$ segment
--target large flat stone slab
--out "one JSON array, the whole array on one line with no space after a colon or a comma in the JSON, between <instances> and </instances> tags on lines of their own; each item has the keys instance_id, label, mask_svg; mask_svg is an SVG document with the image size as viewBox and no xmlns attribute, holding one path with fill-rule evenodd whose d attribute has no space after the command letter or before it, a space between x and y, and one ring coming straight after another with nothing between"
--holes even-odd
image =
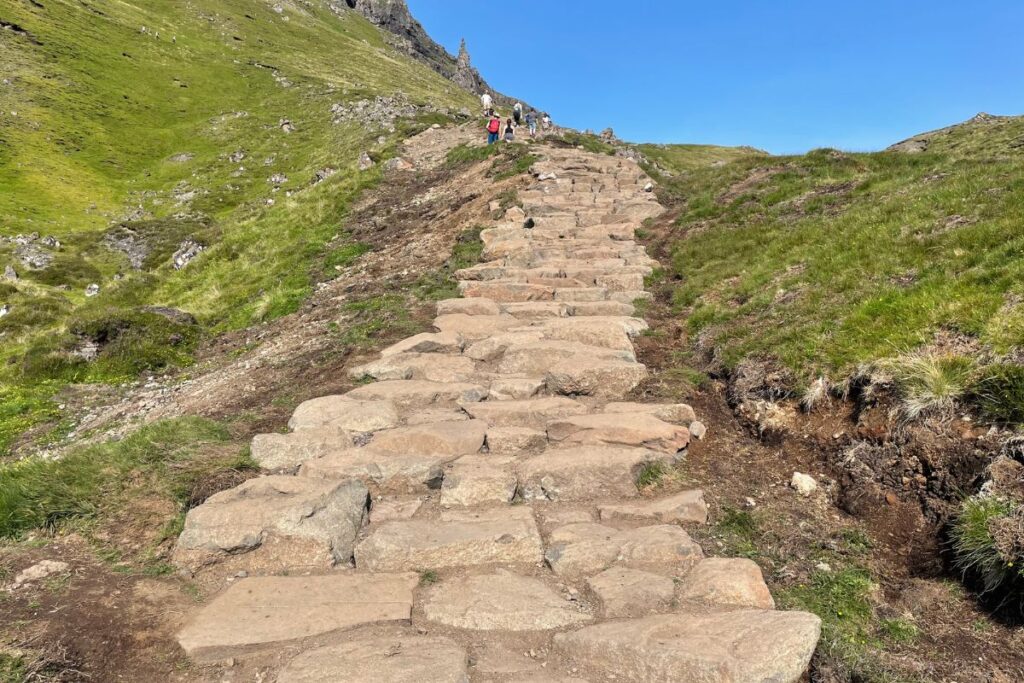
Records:
<instances>
[{"instance_id":1,"label":"large flat stone slab","mask_svg":"<svg viewBox=\"0 0 1024 683\"><path fill-rule=\"evenodd\" d=\"M328 427L350 432L369 432L396 427L401 421L393 404L388 401L357 401L345 396L326 396L301 403L294 412L288 424L289 428L297 432L302 430Z\"/></svg>"},{"instance_id":2,"label":"large flat stone slab","mask_svg":"<svg viewBox=\"0 0 1024 683\"><path fill-rule=\"evenodd\" d=\"M625 567L612 567L588 579L586 583L588 591L596 603L600 614L605 618L639 617L668 611L672 605L675 594L675 586L673 578Z\"/></svg>"},{"instance_id":3,"label":"large flat stone slab","mask_svg":"<svg viewBox=\"0 0 1024 683\"><path fill-rule=\"evenodd\" d=\"M400 411L408 411L412 409L435 406L454 406L461 403L470 403L486 399L489 390L479 385L470 383L448 383L414 380L394 380L374 383L353 389L345 396L357 400L391 401Z\"/></svg>"},{"instance_id":4,"label":"large flat stone slab","mask_svg":"<svg viewBox=\"0 0 1024 683\"><path fill-rule=\"evenodd\" d=\"M466 507L486 505L507 505L513 500L517 487L517 479L510 466L511 460L493 455L473 455L461 458L453 463L446 472L441 491L441 506L446 507Z\"/></svg>"},{"instance_id":5,"label":"large flat stone slab","mask_svg":"<svg viewBox=\"0 0 1024 683\"><path fill-rule=\"evenodd\" d=\"M488 299L478 297L474 298L463 298L443 300L437 303L437 316L450 315L485 315L496 316L501 313L501 308L498 303Z\"/></svg>"},{"instance_id":6,"label":"large flat stone slab","mask_svg":"<svg viewBox=\"0 0 1024 683\"><path fill-rule=\"evenodd\" d=\"M295 657L278 675L276 683L366 683L372 681L395 683L467 683L467 653L463 647L446 638L396 633L386 633L381 635L358 635L341 644L315 649Z\"/></svg>"},{"instance_id":7,"label":"large flat stone slab","mask_svg":"<svg viewBox=\"0 0 1024 683\"><path fill-rule=\"evenodd\" d=\"M424 601L423 609L426 620L456 628L478 631L509 631L514 632L551 630L588 622L592 619L539 580L503 571L497 573L447 580L432 589Z\"/></svg>"},{"instance_id":8,"label":"large flat stone slab","mask_svg":"<svg viewBox=\"0 0 1024 683\"><path fill-rule=\"evenodd\" d=\"M462 352L466 341L458 334L454 332L443 332L441 333L423 333L403 340L381 351L381 356L384 357L406 353L427 353L458 354Z\"/></svg>"},{"instance_id":9,"label":"large flat stone slab","mask_svg":"<svg viewBox=\"0 0 1024 683\"><path fill-rule=\"evenodd\" d=\"M251 443L251 457L262 469L270 471L285 471L294 470L307 460L320 457L353 447L354 442L351 434L331 427L306 428L298 432L287 434L267 433L254 436Z\"/></svg>"},{"instance_id":10,"label":"large flat stone slab","mask_svg":"<svg viewBox=\"0 0 1024 683\"><path fill-rule=\"evenodd\" d=\"M268 476L252 479L234 488L214 495L201 505L189 511L174 551L174 563L195 572L214 564L223 564L252 573L269 573L291 569L324 569L350 561L356 536L366 520L369 498L367 488L358 481L321 481L285 476Z\"/></svg>"},{"instance_id":11,"label":"large flat stone slab","mask_svg":"<svg viewBox=\"0 0 1024 683\"><path fill-rule=\"evenodd\" d=\"M485 422L492 427L516 427L540 430L546 430L546 425L553 420L586 413L588 408L581 403L565 397L546 397L533 399L469 403L462 405L463 409L474 418Z\"/></svg>"},{"instance_id":12,"label":"large flat stone slab","mask_svg":"<svg viewBox=\"0 0 1024 683\"><path fill-rule=\"evenodd\" d=\"M686 404L652 404L629 402L613 402L607 404L604 409L606 413L629 414L641 413L651 415L663 421L685 426L689 426L696 418L695 412L692 407Z\"/></svg>"},{"instance_id":13,"label":"large flat stone slab","mask_svg":"<svg viewBox=\"0 0 1024 683\"><path fill-rule=\"evenodd\" d=\"M436 317L434 321L434 326L439 332L459 334L468 342L483 339L494 335L520 323L517 319L508 315L481 315L449 314Z\"/></svg>"},{"instance_id":14,"label":"large flat stone slab","mask_svg":"<svg viewBox=\"0 0 1024 683\"><path fill-rule=\"evenodd\" d=\"M404 352L386 356L374 361L352 368L348 373L349 377L355 380L369 378L381 381L390 380L422 380L436 382L467 382L473 380L476 375L476 367L473 359L463 356L432 353L418 353Z\"/></svg>"},{"instance_id":15,"label":"large flat stone slab","mask_svg":"<svg viewBox=\"0 0 1024 683\"><path fill-rule=\"evenodd\" d=\"M751 560L743 558L707 558L691 570L682 581L679 596L680 600L693 601L718 606L750 607L764 609L774 609L775 603L764 580L760 567Z\"/></svg>"},{"instance_id":16,"label":"large flat stone slab","mask_svg":"<svg viewBox=\"0 0 1024 683\"><path fill-rule=\"evenodd\" d=\"M374 531L354 549L357 568L373 571L421 570L509 563L536 563L542 560L541 540L531 509L511 507L474 512L462 511L445 512L436 520L415 520L387 522Z\"/></svg>"},{"instance_id":17,"label":"large flat stone slab","mask_svg":"<svg viewBox=\"0 0 1024 683\"><path fill-rule=\"evenodd\" d=\"M651 523L669 524L676 523L688 523L707 524L708 510L702 490L692 490L665 497L651 500L598 505L600 520L608 522Z\"/></svg>"},{"instance_id":18,"label":"large flat stone slab","mask_svg":"<svg viewBox=\"0 0 1024 683\"><path fill-rule=\"evenodd\" d=\"M620 350L589 346L576 342L553 340L543 340L512 344L507 347L497 367L498 371L503 374L520 374L528 376L548 376L555 366L595 368L603 368L605 364L635 365L633 350Z\"/></svg>"},{"instance_id":19,"label":"large flat stone slab","mask_svg":"<svg viewBox=\"0 0 1024 683\"><path fill-rule=\"evenodd\" d=\"M673 614L609 622L554 636L554 646L558 652L575 663L584 671L602 680L613 674L617 680L638 683L685 681L689 683L797 683L806 671L820 635L820 619L809 613L740 610L702 614Z\"/></svg>"},{"instance_id":20,"label":"large flat stone slab","mask_svg":"<svg viewBox=\"0 0 1024 683\"><path fill-rule=\"evenodd\" d=\"M555 574L567 576L590 576L613 565L642 569L664 569L670 571L681 571L690 568L703 558L702 549L682 529L674 525L660 525L621 531L593 523L579 523L562 526L551 533L544 557Z\"/></svg>"},{"instance_id":21,"label":"large flat stone slab","mask_svg":"<svg viewBox=\"0 0 1024 683\"><path fill-rule=\"evenodd\" d=\"M232 657L238 657L273 648L300 643L306 639L372 623L409 621L411 614L413 591L420 580L416 573L370 575L348 573L309 577L260 577L244 579L235 583L211 601L176 637L190 659L200 663L210 663Z\"/></svg>"},{"instance_id":22,"label":"large flat stone slab","mask_svg":"<svg viewBox=\"0 0 1024 683\"><path fill-rule=\"evenodd\" d=\"M380 453L368 448L347 450L305 462L298 472L300 478L336 480L343 479L356 479L378 492L391 493L416 493L440 488L443 478L445 465L455 457L449 456Z\"/></svg>"},{"instance_id":23,"label":"large flat stone slab","mask_svg":"<svg viewBox=\"0 0 1024 683\"><path fill-rule=\"evenodd\" d=\"M581 446L569 448L550 448L542 454L524 460L517 466L523 497L527 499L544 499L556 501L573 501L620 497L634 497L638 495L636 484L637 476L648 463L668 461L669 456L646 449L615 446Z\"/></svg>"},{"instance_id":24,"label":"large flat stone slab","mask_svg":"<svg viewBox=\"0 0 1024 683\"><path fill-rule=\"evenodd\" d=\"M622 397L631 391L649 376L646 367L642 364L625 360L610 360L593 357L582 356L568 360L560 360L550 365L546 376L546 386L553 394L592 396L605 398Z\"/></svg>"},{"instance_id":25,"label":"large flat stone slab","mask_svg":"<svg viewBox=\"0 0 1024 683\"><path fill-rule=\"evenodd\" d=\"M487 430L487 444L489 452L493 455L525 455L543 450L548 444L547 435L542 431L521 427L494 427Z\"/></svg>"},{"instance_id":26,"label":"large flat stone slab","mask_svg":"<svg viewBox=\"0 0 1024 683\"><path fill-rule=\"evenodd\" d=\"M573 416L556 420L548 424L547 433L550 441L570 445L605 444L641 447L673 454L685 448L689 444L690 436L687 428L662 421L650 415L642 413L626 414L597 414Z\"/></svg>"},{"instance_id":27,"label":"large flat stone slab","mask_svg":"<svg viewBox=\"0 0 1024 683\"><path fill-rule=\"evenodd\" d=\"M390 454L457 456L476 453L483 447L488 427L487 423L481 420L464 420L429 423L383 431L375 434L368 447L378 452Z\"/></svg>"}]
</instances>

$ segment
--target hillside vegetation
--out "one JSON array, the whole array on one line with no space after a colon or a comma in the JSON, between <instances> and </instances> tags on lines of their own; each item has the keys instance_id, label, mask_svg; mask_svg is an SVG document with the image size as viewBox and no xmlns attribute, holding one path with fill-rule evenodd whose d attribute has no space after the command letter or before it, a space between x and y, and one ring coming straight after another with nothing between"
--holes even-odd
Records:
<instances>
[{"instance_id":1,"label":"hillside vegetation","mask_svg":"<svg viewBox=\"0 0 1024 683\"><path fill-rule=\"evenodd\" d=\"M196 343L211 332L245 327L295 310L318 280L362 253L341 230L351 200L380 179L380 168L402 137L448 117L474 101L471 95L390 47L376 27L340 3L230 1L85 3L65 0L37 3L18 0L0 10L8 30L0 30L0 59L5 64L0 98L0 270L12 265L19 279L0 279L0 365L0 454L28 427L56 417L52 394L68 381L116 382L188 362ZM178 271L171 256L190 244L198 256ZM358 159L365 150L376 164L360 169ZM99 295L86 297L86 287L99 284Z\"/></svg>"},{"instance_id":2,"label":"hillside vegetation","mask_svg":"<svg viewBox=\"0 0 1024 683\"><path fill-rule=\"evenodd\" d=\"M822 375L840 383L863 365L923 348L939 348L943 334L975 349L970 362L1011 358L1024 343L1023 233L1019 227L1024 201L1024 118L983 118L927 136L928 148L915 154L897 150L858 155L823 148L802 156L774 157L748 153L726 164L697 167L685 160L674 167L680 174L666 180L665 193L682 208L672 232L671 260L663 274L677 310L686 313L691 337L727 371L749 358L771 359L791 374L790 391L801 392ZM672 166L672 156L664 155L657 162Z\"/></svg>"}]
</instances>

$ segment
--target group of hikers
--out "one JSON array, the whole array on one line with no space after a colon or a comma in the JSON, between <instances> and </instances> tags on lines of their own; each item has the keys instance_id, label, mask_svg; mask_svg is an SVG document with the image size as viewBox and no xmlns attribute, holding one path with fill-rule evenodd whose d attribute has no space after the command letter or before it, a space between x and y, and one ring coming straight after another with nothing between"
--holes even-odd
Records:
<instances>
[{"instance_id":1,"label":"group of hikers","mask_svg":"<svg viewBox=\"0 0 1024 683\"><path fill-rule=\"evenodd\" d=\"M506 142L514 142L516 134L516 130L524 121L531 137L536 137L539 123L545 132L550 130L552 123L550 117L545 113L539 120L537 112L531 110L524 114L524 106L518 102L513 107L512 117L507 119L503 126L502 120L494 108L494 101L490 94L485 92L481 97L484 115L489 120L486 128L488 136L488 145L494 144L503 138Z\"/></svg>"}]
</instances>

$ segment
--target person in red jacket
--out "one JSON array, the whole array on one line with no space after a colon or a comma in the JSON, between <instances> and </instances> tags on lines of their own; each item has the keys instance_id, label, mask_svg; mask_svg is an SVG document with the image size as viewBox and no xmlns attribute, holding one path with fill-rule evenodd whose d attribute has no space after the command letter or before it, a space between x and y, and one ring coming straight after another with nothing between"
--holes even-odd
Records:
<instances>
[{"instance_id":1,"label":"person in red jacket","mask_svg":"<svg viewBox=\"0 0 1024 683\"><path fill-rule=\"evenodd\" d=\"M487 126L488 140L488 146L499 141L502 123L500 118L496 115L492 115Z\"/></svg>"}]
</instances>

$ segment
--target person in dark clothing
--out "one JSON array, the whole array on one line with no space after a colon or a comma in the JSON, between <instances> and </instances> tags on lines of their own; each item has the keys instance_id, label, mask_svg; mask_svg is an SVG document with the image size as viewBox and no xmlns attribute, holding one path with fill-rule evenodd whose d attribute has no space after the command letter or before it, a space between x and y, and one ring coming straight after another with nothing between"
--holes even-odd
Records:
<instances>
[{"instance_id":1,"label":"person in dark clothing","mask_svg":"<svg viewBox=\"0 0 1024 683\"><path fill-rule=\"evenodd\" d=\"M513 142L515 138L515 128L512 119L508 119L506 125L504 132L504 140L507 142Z\"/></svg>"}]
</instances>

